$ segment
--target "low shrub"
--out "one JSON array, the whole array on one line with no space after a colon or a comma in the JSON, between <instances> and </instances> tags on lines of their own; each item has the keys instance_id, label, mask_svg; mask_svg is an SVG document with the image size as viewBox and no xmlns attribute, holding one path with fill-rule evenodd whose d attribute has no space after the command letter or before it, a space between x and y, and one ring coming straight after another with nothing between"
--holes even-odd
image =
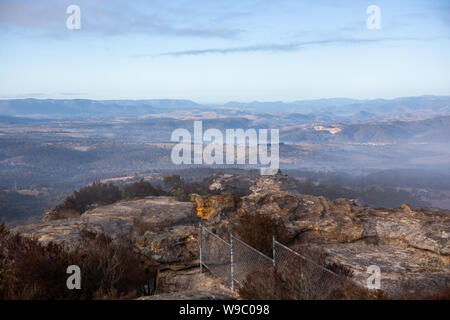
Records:
<instances>
[{"instance_id":1,"label":"low shrub","mask_svg":"<svg viewBox=\"0 0 450 320\"><path fill-rule=\"evenodd\" d=\"M164 177L163 181L166 186L168 186L169 192L170 195L174 196L177 200L182 201L189 201L189 195L193 193L201 195L210 195L215 193L209 190L209 180L205 179L200 182L187 182L182 178L178 175L173 175Z\"/></svg>"},{"instance_id":2,"label":"low shrub","mask_svg":"<svg viewBox=\"0 0 450 320\"><path fill-rule=\"evenodd\" d=\"M41 243L36 239L10 233L4 225L0 225L0 299L5 300L30 299L34 300L47 299L58 299L133 298L145 294L150 294L149 289L154 286L155 271L151 266L147 266L142 256L134 250L133 240L129 236L119 235L115 240L104 234L99 234L89 231L84 227L80 229L79 241L71 245L50 243L46 244ZM81 290L69 290L65 284L69 276L66 271L69 265L78 265L81 270Z\"/></svg>"},{"instance_id":3,"label":"low shrub","mask_svg":"<svg viewBox=\"0 0 450 320\"><path fill-rule=\"evenodd\" d=\"M163 189L153 187L149 182L144 180L145 179L141 179L140 181L130 184L126 185L123 190L122 195L123 199L130 199L143 198L149 196L159 196L167 194L162 190Z\"/></svg>"},{"instance_id":4,"label":"low shrub","mask_svg":"<svg viewBox=\"0 0 450 320\"><path fill-rule=\"evenodd\" d=\"M277 240L283 243L289 243L291 240L288 234L288 231L283 222L279 219L269 214L259 214L245 213L238 217L232 228L233 234L241 240L268 256L272 258L273 252L273 237L275 236Z\"/></svg>"},{"instance_id":5,"label":"low shrub","mask_svg":"<svg viewBox=\"0 0 450 320\"><path fill-rule=\"evenodd\" d=\"M120 189L116 186L110 183L105 184L98 181L94 181L91 185L82 188L75 192L71 195L66 198L62 204L56 206L55 210L58 214L64 211L73 211L77 212L81 214L88 210L90 206L96 204L101 205L105 205L113 203L121 199L122 195Z\"/></svg>"}]
</instances>

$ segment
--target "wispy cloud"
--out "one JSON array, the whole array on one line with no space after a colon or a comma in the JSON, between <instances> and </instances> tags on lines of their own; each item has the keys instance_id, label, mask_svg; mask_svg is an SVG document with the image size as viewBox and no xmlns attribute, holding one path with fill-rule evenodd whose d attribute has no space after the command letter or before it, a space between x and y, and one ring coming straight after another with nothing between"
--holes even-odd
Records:
<instances>
[{"instance_id":1,"label":"wispy cloud","mask_svg":"<svg viewBox=\"0 0 450 320\"><path fill-rule=\"evenodd\" d=\"M9 28L40 29L45 29L52 28L60 20L64 21L65 8L61 6L61 3L57 3L53 6L38 5L24 2L25 1L0 1L0 26ZM58 19L58 15L63 18Z\"/></svg>"},{"instance_id":2,"label":"wispy cloud","mask_svg":"<svg viewBox=\"0 0 450 320\"><path fill-rule=\"evenodd\" d=\"M44 93L23 93L19 94L0 94L0 99L16 99L33 98L42 98L48 96Z\"/></svg>"},{"instance_id":3,"label":"wispy cloud","mask_svg":"<svg viewBox=\"0 0 450 320\"><path fill-rule=\"evenodd\" d=\"M154 6L148 11L142 11L130 3L113 1L106 6L95 2L80 0L76 2L81 7L82 29L83 33L107 36L121 36L135 34L181 37L216 38L228 39L238 37L243 31L242 29L223 26L216 26L209 22L224 16L223 12L219 17L212 16L202 17L203 20L193 19L186 21L180 18L181 12L171 12L166 8L162 7L155 2ZM11 31L31 33L41 36L52 38L59 38L68 32L65 22L67 18L66 8L72 2L68 1L45 1L40 2L20 0L10 1L0 0L0 27Z\"/></svg>"},{"instance_id":4,"label":"wispy cloud","mask_svg":"<svg viewBox=\"0 0 450 320\"><path fill-rule=\"evenodd\" d=\"M235 38L243 31L238 29L216 28L200 28L193 26L186 26L182 27L178 26L174 26L163 22L157 22L154 20L160 20L153 17L134 18L134 22L125 25L121 24L98 24L92 25L87 28L88 31L110 36L121 35L138 34L155 35L164 36L187 37L212 38L221 38L226 39Z\"/></svg>"},{"instance_id":5,"label":"wispy cloud","mask_svg":"<svg viewBox=\"0 0 450 320\"><path fill-rule=\"evenodd\" d=\"M197 50L191 50L167 52L156 55L157 56L189 56L209 54L227 54L236 53L259 52L291 52L300 50L310 46L319 45L356 45L391 41L420 40L417 38L408 38L404 37L402 38L387 38L365 39L344 38L342 39L329 39L312 41L294 42L283 44L265 44L248 46L244 46L225 48L212 48ZM144 57L149 55L140 55L136 57Z\"/></svg>"},{"instance_id":6,"label":"wispy cloud","mask_svg":"<svg viewBox=\"0 0 450 320\"><path fill-rule=\"evenodd\" d=\"M87 93L73 92L59 92L58 95L65 96L79 96L84 95Z\"/></svg>"}]
</instances>

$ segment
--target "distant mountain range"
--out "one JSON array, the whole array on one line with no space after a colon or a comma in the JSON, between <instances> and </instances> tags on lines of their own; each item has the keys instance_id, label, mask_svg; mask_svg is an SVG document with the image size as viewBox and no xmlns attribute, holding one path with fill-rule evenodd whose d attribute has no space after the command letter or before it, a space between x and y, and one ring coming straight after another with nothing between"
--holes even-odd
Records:
<instances>
[{"instance_id":1,"label":"distant mountain range","mask_svg":"<svg viewBox=\"0 0 450 320\"><path fill-rule=\"evenodd\" d=\"M0 115L36 117L67 116L107 117L116 116L136 116L157 113L163 113L171 110L180 109L189 109L201 107L199 104L188 100L100 100L74 99L66 100L44 99L13 99L9 100L0 100Z\"/></svg>"},{"instance_id":2,"label":"distant mountain range","mask_svg":"<svg viewBox=\"0 0 450 320\"><path fill-rule=\"evenodd\" d=\"M338 125L322 130L317 130L318 127L309 128L309 127L300 129L296 127L281 130L280 135L280 140L288 142L296 142L298 141L318 143L390 143L409 142L420 143L437 142L448 143L450 135L450 116L438 116L429 119L414 121L385 121L351 124L344 124ZM338 129L333 132L332 129Z\"/></svg>"},{"instance_id":3,"label":"distant mountain range","mask_svg":"<svg viewBox=\"0 0 450 320\"><path fill-rule=\"evenodd\" d=\"M291 103L277 102L253 102L249 103L229 102L224 106L243 108L247 110L270 112L292 112L305 114L312 113L316 114L319 113L331 116L357 116L365 118L383 114L394 114L419 112L450 113L450 96L420 96L418 97L411 97L399 98L387 100L383 99L365 100L359 100L343 98L325 99L296 101Z\"/></svg>"},{"instance_id":4,"label":"distant mountain range","mask_svg":"<svg viewBox=\"0 0 450 320\"><path fill-rule=\"evenodd\" d=\"M450 96L420 96L392 99L359 100L343 98L308 100L289 102L251 102L247 103L235 102L214 105L208 104L201 104L188 100L165 99L153 100L99 100L77 99L65 100L43 99L20 99L0 100L0 115L30 117L61 117L72 116L95 117L138 116L167 113L172 113L179 110L203 112L208 111L214 111L220 114L229 112L242 113L295 113L305 115L319 115L327 117L352 117L360 120L376 118L381 115L416 114L437 115L450 114Z\"/></svg>"}]
</instances>

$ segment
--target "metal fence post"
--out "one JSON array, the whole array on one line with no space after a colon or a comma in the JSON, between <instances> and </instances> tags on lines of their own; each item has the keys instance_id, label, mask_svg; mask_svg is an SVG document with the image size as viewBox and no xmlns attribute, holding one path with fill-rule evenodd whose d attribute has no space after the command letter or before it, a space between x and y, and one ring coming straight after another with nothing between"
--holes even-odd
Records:
<instances>
[{"instance_id":1,"label":"metal fence post","mask_svg":"<svg viewBox=\"0 0 450 320\"><path fill-rule=\"evenodd\" d=\"M234 278L234 243L232 234L230 234L230 238L231 262L231 285L232 291L235 291Z\"/></svg>"},{"instance_id":2,"label":"metal fence post","mask_svg":"<svg viewBox=\"0 0 450 320\"><path fill-rule=\"evenodd\" d=\"M274 234L273 239L273 266L276 272L276 248L275 243L276 239Z\"/></svg>"},{"instance_id":3,"label":"metal fence post","mask_svg":"<svg viewBox=\"0 0 450 320\"><path fill-rule=\"evenodd\" d=\"M199 228L199 250L200 268L200 273L204 272L203 271L203 265L202 252L203 234L203 227L201 222L200 221Z\"/></svg>"}]
</instances>

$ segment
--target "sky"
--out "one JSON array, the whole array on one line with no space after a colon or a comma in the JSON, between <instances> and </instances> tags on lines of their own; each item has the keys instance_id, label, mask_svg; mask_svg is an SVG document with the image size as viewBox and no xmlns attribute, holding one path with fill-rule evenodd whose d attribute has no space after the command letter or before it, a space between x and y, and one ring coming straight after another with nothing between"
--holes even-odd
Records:
<instances>
[{"instance_id":1,"label":"sky","mask_svg":"<svg viewBox=\"0 0 450 320\"><path fill-rule=\"evenodd\" d=\"M446 0L390 0L386 1L338 0L301 1L295 0L144 0L0 0L0 98L119 99L189 99L202 103L221 103L229 101L288 101L340 97L363 99L426 95L450 95L450 2ZM70 15L65 12L70 5L77 5L81 11L80 29L67 29L66 22ZM380 29L368 29L366 22L370 15L366 10L371 5L379 6L381 12Z\"/></svg>"}]
</instances>

